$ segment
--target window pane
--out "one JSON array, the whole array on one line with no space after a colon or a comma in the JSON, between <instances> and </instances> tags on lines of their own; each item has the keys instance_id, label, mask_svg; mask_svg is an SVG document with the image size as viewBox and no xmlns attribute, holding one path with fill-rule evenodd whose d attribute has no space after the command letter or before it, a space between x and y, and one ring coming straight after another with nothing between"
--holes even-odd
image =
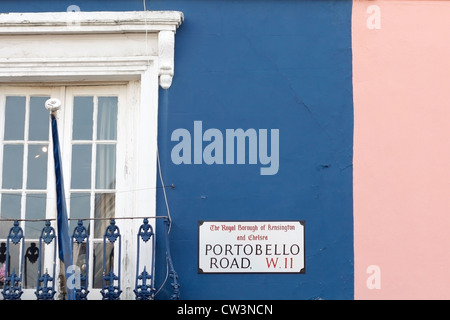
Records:
<instances>
[{"instance_id":1,"label":"window pane","mask_svg":"<svg viewBox=\"0 0 450 320\"><path fill-rule=\"evenodd\" d=\"M115 140L117 135L117 113L118 97L98 97L98 113L97 136L97 140Z\"/></svg>"},{"instance_id":2,"label":"window pane","mask_svg":"<svg viewBox=\"0 0 450 320\"><path fill-rule=\"evenodd\" d=\"M51 97L40 97L34 96L30 98L30 109L29 140L37 141L35 140L47 141L49 137L49 111L45 107L45 101Z\"/></svg>"},{"instance_id":3,"label":"window pane","mask_svg":"<svg viewBox=\"0 0 450 320\"><path fill-rule=\"evenodd\" d=\"M17 96L6 96L5 117L5 125L4 140L24 140L25 112L26 98Z\"/></svg>"},{"instance_id":4,"label":"window pane","mask_svg":"<svg viewBox=\"0 0 450 320\"><path fill-rule=\"evenodd\" d=\"M9 248L10 250L9 259L8 274L10 274L14 271L18 276L20 273L20 251L21 245L13 245L10 239L10 244ZM20 240L23 241L23 240L24 239Z\"/></svg>"},{"instance_id":5,"label":"window pane","mask_svg":"<svg viewBox=\"0 0 450 320\"><path fill-rule=\"evenodd\" d=\"M23 164L23 145L4 145L3 164L3 178L2 187L5 188L18 189L22 188L22 184Z\"/></svg>"},{"instance_id":6,"label":"window pane","mask_svg":"<svg viewBox=\"0 0 450 320\"><path fill-rule=\"evenodd\" d=\"M94 260L93 283L93 288L102 288L103 264L103 243L95 243L94 246ZM109 241L106 245L105 262L105 271L108 272L114 267L114 243L109 243ZM107 286L110 283L105 282Z\"/></svg>"},{"instance_id":7,"label":"window pane","mask_svg":"<svg viewBox=\"0 0 450 320\"><path fill-rule=\"evenodd\" d=\"M45 219L46 213L46 194L28 194L26 198L26 219L34 220L37 219ZM45 221L25 221L25 235L27 239L38 239L45 225Z\"/></svg>"},{"instance_id":8,"label":"window pane","mask_svg":"<svg viewBox=\"0 0 450 320\"><path fill-rule=\"evenodd\" d=\"M37 288L37 280L39 259L39 255L42 255L44 258L44 252L40 252L39 251L39 241L25 241L25 249L24 270L23 285L25 289L33 288ZM45 249L45 244L42 249L44 251ZM43 223L40 224L44 227ZM25 234L26 238L28 236ZM45 272L45 270L42 271Z\"/></svg>"},{"instance_id":9,"label":"window pane","mask_svg":"<svg viewBox=\"0 0 450 320\"><path fill-rule=\"evenodd\" d=\"M115 193L99 193L95 195L95 203L94 214L95 218L99 219L100 218L104 220L100 220L94 221L95 230L94 235L95 238L103 238L104 233L107 227L110 223L110 220L105 218L115 218Z\"/></svg>"},{"instance_id":10,"label":"window pane","mask_svg":"<svg viewBox=\"0 0 450 320\"><path fill-rule=\"evenodd\" d=\"M73 140L92 140L93 126L93 97L91 96L89 97L74 97L73 120Z\"/></svg>"},{"instance_id":11,"label":"window pane","mask_svg":"<svg viewBox=\"0 0 450 320\"><path fill-rule=\"evenodd\" d=\"M2 218L20 219L21 215L21 193L14 193L12 194L2 194L1 203L1 211L0 213ZM1 223L0 224L0 238L6 238L8 234L11 227L13 227L13 221L10 222L6 221Z\"/></svg>"},{"instance_id":12,"label":"window pane","mask_svg":"<svg viewBox=\"0 0 450 320\"><path fill-rule=\"evenodd\" d=\"M78 243L74 241L73 246L73 264L79 267L80 269L81 274L80 283L81 286L86 286L86 282L83 277L85 277L87 273L86 266L88 259L87 244L86 242Z\"/></svg>"},{"instance_id":13,"label":"window pane","mask_svg":"<svg viewBox=\"0 0 450 320\"><path fill-rule=\"evenodd\" d=\"M90 218L90 193L72 193L70 200L70 231L72 236L74 230L78 223L78 219ZM89 220L83 220L83 225L89 232Z\"/></svg>"},{"instance_id":14,"label":"window pane","mask_svg":"<svg viewBox=\"0 0 450 320\"><path fill-rule=\"evenodd\" d=\"M91 174L92 152L92 147L89 143L85 145L73 145L72 150L72 171L71 188L76 189L90 189L91 185Z\"/></svg>"},{"instance_id":15,"label":"window pane","mask_svg":"<svg viewBox=\"0 0 450 320\"><path fill-rule=\"evenodd\" d=\"M29 145L28 156L27 186L28 189L46 189L47 183L47 167L48 145Z\"/></svg>"},{"instance_id":16,"label":"window pane","mask_svg":"<svg viewBox=\"0 0 450 320\"><path fill-rule=\"evenodd\" d=\"M101 189L115 189L116 162L116 145L97 144L96 169L96 188Z\"/></svg>"}]
</instances>

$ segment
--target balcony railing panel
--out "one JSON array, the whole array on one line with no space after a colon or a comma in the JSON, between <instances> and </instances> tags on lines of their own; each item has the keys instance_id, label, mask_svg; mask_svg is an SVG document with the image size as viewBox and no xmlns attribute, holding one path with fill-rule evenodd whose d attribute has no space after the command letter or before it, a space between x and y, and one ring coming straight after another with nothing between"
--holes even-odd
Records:
<instances>
[{"instance_id":1,"label":"balcony railing panel","mask_svg":"<svg viewBox=\"0 0 450 320\"><path fill-rule=\"evenodd\" d=\"M55 288L58 276L56 272L58 235L49 220L40 220L44 224L36 247L35 241L29 242L18 220L12 220L12 226L9 232L5 242L0 243L0 264L3 263L4 271L4 280L0 279L1 292L4 300L21 300L24 289L33 288L29 284L24 287L24 279L35 279L35 295L37 300L54 300L57 292ZM84 221L93 219L79 219L71 237L72 241L73 263L68 273L74 275L69 279L64 279L64 271L59 274L60 286L59 299L65 299L64 285L60 285L65 281L72 281L75 292L74 296L76 300L89 300L89 288L99 289L103 300L120 300L123 291L121 287L122 271L122 235L117 220L122 219L137 219L135 218L111 218L104 231L102 243L92 241L89 236L89 231L84 225ZM136 259L135 280L133 292L135 300L154 300L158 291L155 285L155 235L153 227L149 222L150 217L141 217L142 223L136 231ZM164 224L167 228L165 233L167 269L173 291L171 299L178 300L180 295L178 277L173 265L170 249L168 233L170 229L170 220L165 217L152 217L164 219ZM37 266L27 269L23 267L33 259ZM9 219L2 219L1 224L11 222ZM90 258L92 253L94 258L92 268ZM44 265L51 266L50 270L44 269ZM25 250L25 243L30 244L29 248ZM96 274L98 269L102 274ZM93 248L95 255L91 252Z\"/></svg>"}]
</instances>

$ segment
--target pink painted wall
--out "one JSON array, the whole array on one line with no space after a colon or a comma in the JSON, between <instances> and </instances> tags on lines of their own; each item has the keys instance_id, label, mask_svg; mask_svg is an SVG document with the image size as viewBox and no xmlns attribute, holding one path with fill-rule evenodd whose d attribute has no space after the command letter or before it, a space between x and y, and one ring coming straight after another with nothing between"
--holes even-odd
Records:
<instances>
[{"instance_id":1,"label":"pink painted wall","mask_svg":"<svg viewBox=\"0 0 450 320\"><path fill-rule=\"evenodd\" d=\"M450 1L355 1L353 5L352 31L353 43L354 105L355 120L354 135L354 232L355 268L355 299L450 299L450 25ZM378 7L379 11L378 21L375 14Z\"/></svg>"}]
</instances>

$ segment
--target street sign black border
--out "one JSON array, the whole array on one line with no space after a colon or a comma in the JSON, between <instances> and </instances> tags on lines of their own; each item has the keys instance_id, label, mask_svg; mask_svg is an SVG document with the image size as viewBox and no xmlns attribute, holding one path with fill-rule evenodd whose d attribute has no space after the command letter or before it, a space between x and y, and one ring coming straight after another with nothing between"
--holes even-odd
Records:
<instances>
[{"instance_id":1,"label":"street sign black border","mask_svg":"<svg viewBox=\"0 0 450 320\"><path fill-rule=\"evenodd\" d=\"M198 220L197 243L197 273L200 274L306 274L306 250L305 235L306 231L305 224L305 220ZM227 272L204 272L200 267L200 227L206 222L228 222L226 223L235 222L237 223L242 222L266 222L270 223L277 222L298 222L304 227L303 234L303 242L304 246L303 255L304 267L300 271L296 272L260 272L262 271L250 272L235 271Z\"/></svg>"}]
</instances>

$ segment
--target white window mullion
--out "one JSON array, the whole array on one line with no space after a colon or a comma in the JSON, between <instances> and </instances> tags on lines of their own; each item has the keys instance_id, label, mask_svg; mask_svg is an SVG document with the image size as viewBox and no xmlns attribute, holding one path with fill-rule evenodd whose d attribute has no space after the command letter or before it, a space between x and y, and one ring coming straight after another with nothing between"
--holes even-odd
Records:
<instances>
[{"instance_id":1,"label":"white window mullion","mask_svg":"<svg viewBox=\"0 0 450 320\"><path fill-rule=\"evenodd\" d=\"M26 203L27 191L26 193L27 186L28 164L28 147L29 139L28 141L29 129L30 105L30 95L26 95L25 114L24 138L23 143L23 168L22 175L21 208L21 218L24 219L26 218ZM25 230L25 221L22 221L21 226L24 231L25 237L27 237Z\"/></svg>"},{"instance_id":2,"label":"white window mullion","mask_svg":"<svg viewBox=\"0 0 450 320\"><path fill-rule=\"evenodd\" d=\"M93 95L93 117L92 121L93 125L92 139L91 144L92 149L91 168L91 189L93 201L92 209L92 217L95 217L95 196L97 191L96 188L96 171L97 147L96 141L97 137L97 126L98 104L98 99L97 95ZM94 219L93 225L101 222L96 222Z\"/></svg>"},{"instance_id":3,"label":"white window mullion","mask_svg":"<svg viewBox=\"0 0 450 320\"><path fill-rule=\"evenodd\" d=\"M2 141L3 142L0 147L0 189L2 189L3 183L3 163L4 145L4 138L5 120L6 100L6 95L0 93L0 129L1 127L0 134L0 141ZM0 196L0 209L2 204L2 198L4 198Z\"/></svg>"}]
</instances>

